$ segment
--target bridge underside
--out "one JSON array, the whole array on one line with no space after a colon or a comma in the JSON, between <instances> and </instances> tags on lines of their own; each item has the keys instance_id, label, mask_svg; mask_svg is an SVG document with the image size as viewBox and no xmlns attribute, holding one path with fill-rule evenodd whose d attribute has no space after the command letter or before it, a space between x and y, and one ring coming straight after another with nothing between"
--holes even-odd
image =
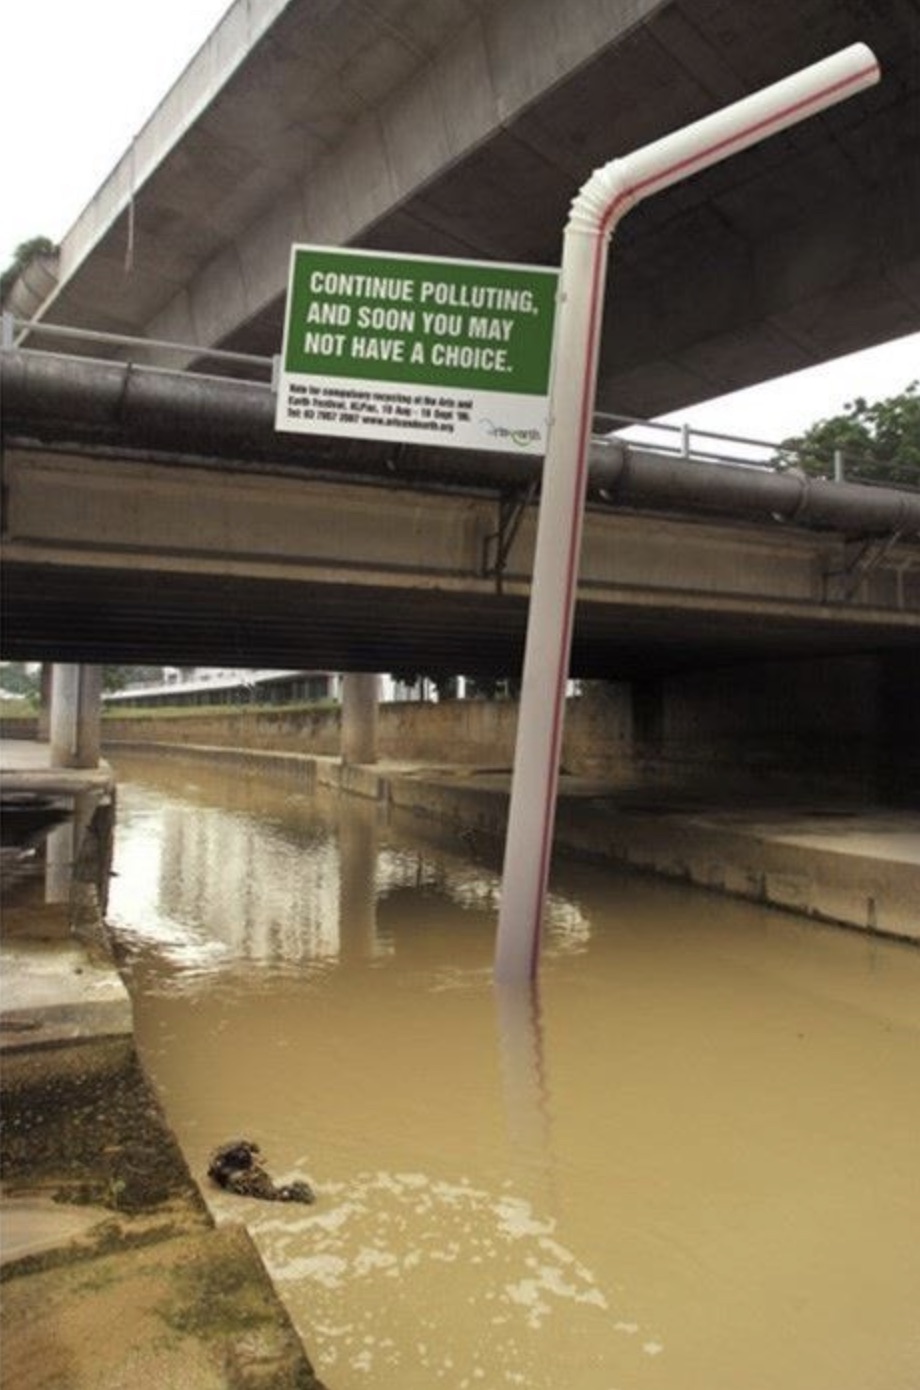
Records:
<instances>
[{"instance_id":1,"label":"bridge underside","mask_svg":"<svg viewBox=\"0 0 920 1390\"><path fill-rule=\"evenodd\" d=\"M291 241L362 245L385 250L556 264L569 203L592 169L859 39L873 46L884 76L878 88L652 199L625 219L614 250L598 392L599 408L642 415L673 409L920 329L920 11L915 0L772 0L567 0L565 6L528 0L443 0L437 5L380 0L373 6L241 3L194 65L64 242L60 284L39 308L44 321L271 355L280 351L283 296ZM131 201L132 260L127 269L127 178L141 170ZM273 10L259 41L245 29ZM38 310L46 284L30 306L23 288L22 312Z\"/></svg>"},{"instance_id":2,"label":"bridge underside","mask_svg":"<svg viewBox=\"0 0 920 1390\"><path fill-rule=\"evenodd\" d=\"M160 572L152 576L146 569L11 564L4 570L5 657L101 663L284 667L299 663L314 669L515 675L521 670L527 601L523 596L475 596L398 586L369 593L365 586L274 579ZM578 604L571 674L581 678L638 679L774 658L815 657L918 647L917 632L881 627L877 621L836 623L783 615L759 616L755 624L744 612L693 613L666 603L637 605L587 599Z\"/></svg>"}]
</instances>

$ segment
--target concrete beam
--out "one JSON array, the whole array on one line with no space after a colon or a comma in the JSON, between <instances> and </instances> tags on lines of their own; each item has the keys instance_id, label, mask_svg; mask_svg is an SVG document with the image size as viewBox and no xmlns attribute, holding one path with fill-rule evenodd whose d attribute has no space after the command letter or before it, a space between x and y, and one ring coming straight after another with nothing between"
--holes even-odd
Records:
<instances>
[{"instance_id":1,"label":"concrete beam","mask_svg":"<svg viewBox=\"0 0 920 1390\"><path fill-rule=\"evenodd\" d=\"M534 508L526 510L500 582L482 569L487 541L498 525L498 502L479 495L428 493L330 480L201 471L197 468L9 447L4 458L7 498L3 596L5 655L122 661L140 657L182 664L290 665L294 650L321 668L373 672L388 669L512 673L519 667L534 543ZM759 524L609 508L591 510L586 518L572 674L624 676L810 650L866 650L920 643L920 574L916 546L889 536L854 541L832 532L784 527L769 517Z\"/></svg>"},{"instance_id":2,"label":"concrete beam","mask_svg":"<svg viewBox=\"0 0 920 1390\"><path fill-rule=\"evenodd\" d=\"M149 572L281 577L333 584L345 580L363 587L439 588L488 597L497 584L483 569L486 541L497 524L496 502L474 495L440 495L347 482L208 471L194 469L10 448L4 456L8 504L5 562L75 563L113 572L131 564ZM920 613L920 574L910 578L917 549L880 538L886 553L859 569L845 536L762 525L662 516L655 518L613 509L593 509L586 518L581 583L585 595L659 594L684 608L735 602L751 613L775 605L821 609L837 602L831 577L852 568L855 603L895 624L914 621ZM506 593L528 594L535 538L535 507L524 512L501 581Z\"/></svg>"}]
</instances>

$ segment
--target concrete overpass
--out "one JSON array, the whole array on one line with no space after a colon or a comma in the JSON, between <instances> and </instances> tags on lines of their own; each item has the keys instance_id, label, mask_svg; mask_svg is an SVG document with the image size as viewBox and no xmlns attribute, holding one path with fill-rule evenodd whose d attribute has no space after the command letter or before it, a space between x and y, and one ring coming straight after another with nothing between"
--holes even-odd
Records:
<instances>
[{"instance_id":1,"label":"concrete overpass","mask_svg":"<svg viewBox=\"0 0 920 1390\"><path fill-rule=\"evenodd\" d=\"M531 573L539 466L528 458L276 435L271 390L265 385L24 351L0 352L4 409L3 649L5 657L69 662L305 666L350 671L404 670L513 674L520 668ZM904 491L809 481L800 476L694 461L610 443L595 447L572 659L573 675L634 681L779 658L916 653L920 647L920 496Z\"/></svg>"},{"instance_id":2,"label":"concrete overpass","mask_svg":"<svg viewBox=\"0 0 920 1390\"><path fill-rule=\"evenodd\" d=\"M857 39L872 45L884 70L879 88L651 200L625 220L614 256L598 398L601 408L648 416L920 329L920 7L917 0L798 0L565 0L376 0L371 6L303 0L237 0L64 240L58 261L35 265L13 293L14 311L37 320L271 355L280 347L282 299L290 243L301 241L555 264L569 200L594 167Z\"/></svg>"}]
</instances>

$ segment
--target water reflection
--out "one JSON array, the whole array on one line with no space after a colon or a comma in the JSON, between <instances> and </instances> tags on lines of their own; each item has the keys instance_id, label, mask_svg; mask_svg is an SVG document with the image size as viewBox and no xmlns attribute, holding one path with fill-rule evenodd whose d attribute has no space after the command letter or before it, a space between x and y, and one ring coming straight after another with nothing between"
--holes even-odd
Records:
<instances>
[{"instance_id":1,"label":"water reflection","mask_svg":"<svg viewBox=\"0 0 920 1390\"><path fill-rule=\"evenodd\" d=\"M553 1173L551 1127L551 1107L546 1067L541 1009L537 982L499 984L495 986L495 1001L502 1076L511 1144L520 1161L530 1164L543 1174L551 1199L556 1200Z\"/></svg>"},{"instance_id":2,"label":"water reflection","mask_svg":"<svg viewBox=\"0 0 920 1390\"><path fill-rule=\"evenodd\" d=\"M435 828L386 819L375 804L307 797L298 783L165 764L132 768L136 781L123 783L112 914L126 950L140 1049L194 1172L203 1174L211 1147L239 1132L257 1138L278 1181L302 1174L318 1189L318 1206L294 1211L209 1193L217 1219L245 1219L330 1390L396 1383L404 1390L485 1385L588 1390L713 1390L735 1385L763 1390L911 1390L920 1383L917 1146L920 1139L920 953L682 889L578 865L558 865L540 997L495 991L491 979L497 864L467 860Z\"/></svg>"},{"instance_id":3,"label":"water reflection","mask_svg":"<svg viewBox=\"0 0 920 1390\"><path fill-rule=\"evenodd\" d=\"M311 798L292 788L273 795L259 778L235 777L229 805L210 802L209 787L223 788L226 775L202 767L195 781L182 783L182 800L163 805L140 787L128 791L119 829L119 875L131 882L134 900L142 902L127 928L132 935L184 944L183 963L190 966L197 950L199 966L243 959L266 964L308 965L341 959L370 959L392 951L398 934L408 947L418 902L444 901L473 914L496 911L500 880L494 868L474 867L447 850L380 842L379 829L385 817L379 803L352 798L343 817L330 798ZM549 929L558 950L582 950L590 933L587 920L576 905L557 896L549 899Z\"/></svg>"},{"instance_id":4,"label":"water reflection","mask_svg":"<svg viewBox=\"0 0 920 1390\"><path fill-rule=\"evenodd\" d=\"M371 959L385 949L378 937L376 911L377 895L378 829L379 810L375 801L355 801L354 814L338 822L338 876L339 890L338 935L339 951L343 959Z\"/></svg>"},{"instance_id":5,"label":"water reflection","mask_svg":"<svg viewBox=\"0 0 920 1390\"><path fill-rule=\"evenodd\" d=\"M292 841L283 831L267 836L253 817L210 808L190 815L175 807L163 820L160 856L160 904L170 918L206 928L235 954L253 960L281 960L291 962L339 955L339 864L334 841L328 831Z\"/></svg>"}]
</instances>

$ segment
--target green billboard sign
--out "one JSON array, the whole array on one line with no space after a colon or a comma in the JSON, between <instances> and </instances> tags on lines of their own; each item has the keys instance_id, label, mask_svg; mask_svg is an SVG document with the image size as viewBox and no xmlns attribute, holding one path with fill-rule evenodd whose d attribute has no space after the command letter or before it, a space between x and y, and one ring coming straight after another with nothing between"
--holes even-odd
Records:
<instances>
[{"instance_id":1,"label":"green billboard sign","mask_svg":"<svg viewBox=\"0 0 920 1390\"><path fill-rule=\"evenodd\" d=\"M278 430L475 449L543 453L546 444L547 400L558 273L556 269L297 245L292 253L276 419Z\"/></svg>"}]
</instances>

